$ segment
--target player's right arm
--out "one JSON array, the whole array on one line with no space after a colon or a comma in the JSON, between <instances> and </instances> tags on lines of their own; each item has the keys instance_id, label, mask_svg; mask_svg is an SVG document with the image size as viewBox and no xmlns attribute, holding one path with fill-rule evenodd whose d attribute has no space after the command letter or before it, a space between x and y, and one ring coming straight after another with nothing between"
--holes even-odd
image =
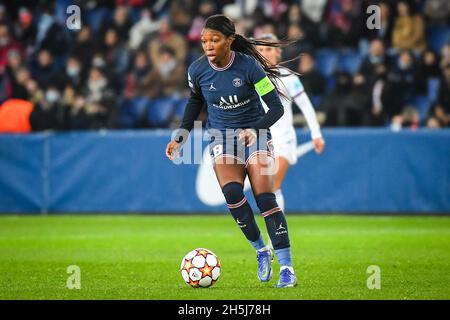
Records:
<instances>
[{"instance_id":1,"label":"player's right arm","mask_svg":"<svg viewBox=\"0 0 450 320\"><path fill-rule=\"evenodd\" d=\"M194 83L189 72L188 73L188 82L191 89L190 96L185 109L181 125L176 134L174 139L169 142L166 148L166 155L170 160L174 159L175 155L180 155L182 145L184 144L188 137L189 133L192 129L195 121L200 113L204 103L204 100L200 90Z\"/></svg>"}]
</instances>

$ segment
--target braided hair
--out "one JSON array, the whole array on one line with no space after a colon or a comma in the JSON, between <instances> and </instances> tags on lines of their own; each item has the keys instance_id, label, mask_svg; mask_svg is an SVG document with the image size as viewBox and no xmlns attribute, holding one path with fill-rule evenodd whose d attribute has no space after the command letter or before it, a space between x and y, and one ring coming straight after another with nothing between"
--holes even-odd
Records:
<instances>
[{"instance_id":1,"label":"braided hair","mask_svg":"<svg viewBox=\"0 0 450 320\"><path fill-rule=\"evenodd\" d=\"M243 53L254 57L260 64L273 83L279 95L286 97L278 86L276 81L272 81L281 77L277 65L273 65L257 50L255 46L265 46L281 48L293 43L295 41L272 39L259 39L247 38L244 36L236 33L235 26L232 20L222 14L218 14L209 17L206 21L204 27L210 29L218 31L225 35L226 37L233 36L234 40L231 45L231 50Z\"/></svg>"}]
</instances>

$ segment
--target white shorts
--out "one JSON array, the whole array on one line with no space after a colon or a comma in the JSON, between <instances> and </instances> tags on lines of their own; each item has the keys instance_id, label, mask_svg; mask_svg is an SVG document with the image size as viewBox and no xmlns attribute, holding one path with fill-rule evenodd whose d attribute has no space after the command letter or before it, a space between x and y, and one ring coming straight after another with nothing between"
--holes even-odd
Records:
<instances>
[{"instance_id":1,"label":"white shorts","mask_svg":"<svg viewBox=\"0 0 450 320\"><path fill-rule=\"evenodd\" d=\"M284 133L279 135L272 132L272 139L274 151L274 157L282 157L286 159L291 166L297 163L297 139L295 130L289 130Z\"/></svg>"}]
</instances>

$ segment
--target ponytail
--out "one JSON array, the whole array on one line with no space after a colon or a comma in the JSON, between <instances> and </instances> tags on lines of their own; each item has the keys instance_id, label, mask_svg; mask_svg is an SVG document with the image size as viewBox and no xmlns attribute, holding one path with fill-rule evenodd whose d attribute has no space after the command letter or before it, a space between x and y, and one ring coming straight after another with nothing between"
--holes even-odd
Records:
<instances>
[{"instance_id":1,"label":"ponytail","mask_svg":"<svg viewBox=\"0 0 450 320\"><path fill-rule=\"evenodd\" d=\"M259 63L273 83L278 94L284 98L289 99L279 88L275 79L278 79L282 76L278 70L279 65L271 65L269 61L256 49L256 46L266 46L280 48L285 47L295 42L291 40L284 40L272 39L268 40L264 39L249 39L242 35L236 33L234 24L230 19L223 15L218 14L209 17L205 23L205 28L216 30L222 33L226 36L234 36L234 40L231 45L231 50L243 53L254 57Z\"/></svg>"}]
</instances>

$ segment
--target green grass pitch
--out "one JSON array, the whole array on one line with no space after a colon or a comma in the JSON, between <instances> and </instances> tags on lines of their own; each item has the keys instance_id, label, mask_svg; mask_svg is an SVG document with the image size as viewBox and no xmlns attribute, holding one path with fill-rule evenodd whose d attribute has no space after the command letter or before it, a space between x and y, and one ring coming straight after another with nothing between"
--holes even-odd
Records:
<instances>
[{"instance_id":1,"label":"green grass pitch","mask_svg":"<svg viewBox=\"0 0 450 320\"><path fill-rule=\"evenodd\" d=\"M0 299L233 299L263 300L268 299L450 299L450 217L405 216L287 215L295 268L300 282L296 288L274 289L278 274L279 265L274 261L274 277L269 283L260 283L257 278L255 253L243 236L231 217L223 215L188 215L184 216L122 215L6 216L0 216ZM179 271L181 259L188 251L198 247L205 247L217 253L222 265L222 274L215 286L205 289L192 289L184 283ZM68 265L78 265L81 271L81 289L67 289ZM377 265L381 271L381 289L367 289L367 267ZM266 230L263 221L259 216L257 220L261 230Z\"/></svg>"}]
</instances>

